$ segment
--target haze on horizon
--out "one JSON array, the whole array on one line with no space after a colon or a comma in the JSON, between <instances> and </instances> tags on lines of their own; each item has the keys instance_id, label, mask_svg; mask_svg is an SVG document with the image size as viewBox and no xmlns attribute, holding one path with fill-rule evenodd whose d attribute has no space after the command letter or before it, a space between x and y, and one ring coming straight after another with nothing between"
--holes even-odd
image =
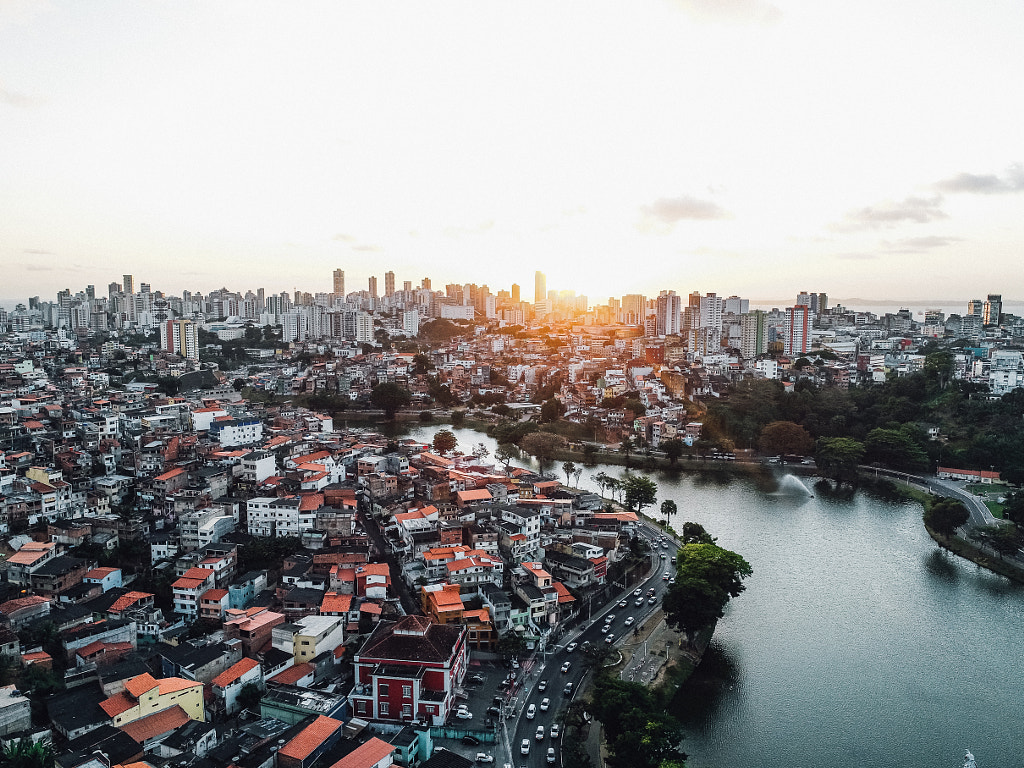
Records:
<instances>
[{"instance_id":1,"label":"haze on horizon","mask_svg":"<svg viewBox=\"0 0 1024 768\"><path fill-rule=\"evenodd\" d=\"M531 298L534 269L546 272L549 289L573 289L599 302L610 295L700 290L768 299L811 289L876 301L962 301L996 291L1008 302L1024 298L1019 252L1024 241L1024 187L1016 74L1024 69L1018 37L1024 6L1007 0L983 3L804 0L656 0L548 3L150 3L2 0L0 15L0 298L19 298L108 283L128 272L164 291L238 289L329 291L331 269L344 268L349 290L364 288L367 276L393 269L398 280L487 283L495 292L517 281Z\"/></svg>"}]
</instances>

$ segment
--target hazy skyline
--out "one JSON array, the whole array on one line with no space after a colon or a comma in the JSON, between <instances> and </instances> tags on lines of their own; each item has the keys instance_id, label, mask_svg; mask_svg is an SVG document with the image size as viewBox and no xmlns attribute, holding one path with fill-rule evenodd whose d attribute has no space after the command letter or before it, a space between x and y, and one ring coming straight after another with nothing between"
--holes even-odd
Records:
<instances>
[{"instance_id":1,"label":"hazy skyline","mask_svg":"<svg viewBox=\"0 0 1024 768\"><path fill-rule=\"evenodd\" d=\"M1024 63L1017 37L1024 14L1020 3L872 2L725 0L654 0L631 3L226 3L0 2L0 299L14 299L96 284L99 292L127 271L169 293L213 288L330 291L332 269L344 268L348 290L364 289L368 275L394 270L397 280L487 283L494 291L518 282L530 297L534 269L546 272L550 289L573 289L599 303L611 295L699 290L774 300L808 289L873 301L958 301L1000 292L1007 303L1023 299L1024 181L1015 77Z\"/></svg>"}]
</instances>

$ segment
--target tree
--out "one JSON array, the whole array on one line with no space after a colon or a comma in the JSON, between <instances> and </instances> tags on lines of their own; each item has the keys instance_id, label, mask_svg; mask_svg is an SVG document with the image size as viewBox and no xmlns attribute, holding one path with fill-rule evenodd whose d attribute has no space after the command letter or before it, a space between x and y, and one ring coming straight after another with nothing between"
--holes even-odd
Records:
<instances>
[{"instance_id":1,"label":"tree","mask_svg":"<svg viewBox=\"0 0 1024 768\"><path fill-rule=\"evenodd\" d=\"M540 416L540 423L557 422L565 411L565 405L560 401L552 397L542 404Z\"/></svg>"},{"instance_id":2,"label":"tree","mask_svg":"<svg viewBox=\"0 0 1024 768\"><path fill-rule=\"evenodd\" d=\"M939 500L933 500L922 516L926 525L940 535L947 538L953 534L957 528L965 524L969 518L969 512L962 502L953 499L943 499Z\"/></svg>"},{"instance_id":3,"label":"tree","mask_svg":"<svg viewBox=\"0 0 1024 768\"><path fill-rule=\"evenodd\" d=\"M464 424L466 411L461 409L459 410L453 410L451 416L452 425L457 428L462 426Z\"/></svg>"},{"instance_id":4,"label":"tree","mask_svg":"<svg viewBox=\"0 0 1024 768\"><path fill-rule=\"evenodd\" d=\"M865 449L863 443L847 437L823 438L818 441L815 457L817 467L824 476L840 482L852 482L856 480L857 469L863 458Z\"/></svg>"},{"instance_id":5,"label":"tree","mask_svg":"<svg viewBox=\"0 0 1024 768\"><path fill-rule=\"evenodd\" d=\"M513 459L519 458L520 453L518 447L513 443L499 443L494 455L495 459L504 465L507 474L510 464Z\"/></svg>"},{"instance_id":6,"label":"tree","mask_svg":"<svg viewBox=\"0 0 1024 768\"><path fill-rule=\"evenodd\" d=\"M814 451L814 439L805 428L791 421L773 421L765 426L761 432L758 444L762 453L773 455L783 455L787 454L806 455Z\"/></svg>"},{"instance_id":7,"label":"tree","mask_svg":"<svg viewBox=\"0 0 1024 768\"><path fill-rule=\"evenodd\" d=\"M906 424L897 429L876 428L867 435L864 443L866 459L869 463L880 463L892 468L908 472L917 472L927 470L929 465L928 457L921 444L915 437L916 428L912 425Z\"/></svg>"},{"instance_id":8,"label":"tree","mask_svg":"<svg viewBox=\"0 0 1024 768\"><path fill-rule=\"evenodd\" d=\"M644 507L655 503L657 494L657 484L646 475L631 475L622 481L622 484L626 506L640 513Z\"/></svg>"},{"instance_id":9,"label":"tree","mask_svg":"<svg viewBox=\"0 0 1024 768\"><path fill-rule=\"evenodd\" d=\"M507 659L517 657L526 650L526 643L525 638L521 634L514 631L509 631L500 637L496 646L496 651Z\"/></svg>"},{"instance_id":10,"label":"tree","mask_svg":"<svg viewBox=\"0 0 1024 768\"><path fill-rule=\"evenodd\" d=\"M684 452L685 446L683 442L677 438L673 438L662 443L661 447L669 461L671 465L675 465Z\"/></svg>"},{"instance_id":11,"label":"tree","mask_svg":"<svg viewBox=\"0 0 1024 768\"><path fill-rule=\"evenodd\" d=\"M682 533L682 544L697 543L715 544L716 539L709 534L703 526L698 523L688 521L683 524Z\"/></svg>"},{"instance_id":12,"label":"tree","mask_svg":"<svg viewBox=\"0 0 1024 768\"><path fill-rule=\"evenodd\" d=\"M652 691L642 684L621 680L606 674L601 674L596 677L590 708L596 718L603 724L609 753L607 764L611 768L660 768L667 761L677 764L686 757L677 747L683 737L683 731L678 721L659 706Z\"/></svg>"},{"instance_id":13,"label":"tree","mask_svg":"<svg viewBox=\"0 0 1024 768\"><path fill-rule=\"evenodd\" d=\"M671 516L677 513L677 504L672 500L664 500L661 504L660 508L662 516L664 516L666 528L670 526Z\"/></svg>"},{"instance_id":14,"label":"tree","mask_svg":"<svg viewBox=\"0 0 1024 768\"><path fill-rule=\"evenodd\" d=\"M718 620L724 613L724 608L730 599L739 595L744 589L743 579L753 574L750 565L740 555L710 543L689 543L683 545L678 552L676 582L670 587L663 600L663 607L668 621L685 632L688 642L692 645L698 631Z\"/></svg>"},{"instance_id":15,"label":"tree","mask_svg":"<svg viewBox=\"0 0 1024 768\"><path fill-rule=\"evenodd\" d=\"M244 710L258 711L258 708L263 695L261 687L256 682L249 682L240 689L238 694L237 701L240 707Z\"/></svg>"},{"instance_id":16,"label":"tree","mask_svg":"<svg viewBox=\"0 0 1024 768\"><path fill-rule=\"evenodd\" d=\"M1022 537L1016 526L1002 525L997 525L989 528L984 531L985 537L989 543L999 554L1001 560L1006 555L1015 553L1020 549L1022 542Z\"/></svg>"},{"instance_id":17,"label":"tree","mask_svg":"<svg viewBox=\"0 0 1024 768\"><path fill-rule=\"evenodd\" d=\"M562 465L562 469L566 476L566 484L567 486L571 483L572 475L577 471L575 463L571 461L565 461Z\"/></svg>"},{"instance_id":18,"label":"tree","mask_svg":"<svg viewBox=\"0 0 1024 768\"><path fill-rule=\"evenodd\" d=\"M471 454L479 460L482 460L491 454L489 450L484 443L480 442L474 448Z\"/></svg>"},{"instance_id":19,"label":"tree","mask_svg":"<svg viewBox=\"0 0 1024 768\"><path fill-rule=\"evenodd\" d=\"M16 741L12 740L5 743L3 749L0 754L3 758L3 765L7 768L51 768L54 764L54 757L52 746L46 741L35 742L28 738L23 737Z\"/></svg>"},{"instance_id":20,"label":"tree","mask_svg":"<svg viewBox=\"0 0 1024 768\"><path fill-rule=\"evenodd\" d=\"M532 455L537 459L540 471L543 476L547 466L554 460L556 452L564 447L566 441L561 436L550 433L534 432L522 438L520 445L523 450Z\"/></svg>"},{"instance_id":21,"label":"tree","mask_svg":"<svg viewBox=\"0 0 1024 768\"><path fill-rule=\"evenodd\" d=\"M370 400L374 406L384 411L386 419L390 420L394 418L396 412L411 403L412 397L410 391L393 382L384 382L375 386L371 392Z\"/></svg>"},{"instance_id":22,"label":"tree","mask_svg":"<svg viewBox=\"0 0 1024 768\"><path fill-rule=\"evenodd\" d=\"M626 465L628 468L631 454L636 448L636 443L632 434L627 434L620 444L620 451L626 455Z\"/></svg>"},{"instance_id":23,"label":"tree","mask_svg":"<svg viewBox=\"0 0 1024 768\"><path fill-rule=\"evenodd\" d=\"M432 443L434 450L442 455L451 451L457 446L457 439L454 434L450 430L442 429L435 433Z\"/></svg>"}]
</instances>

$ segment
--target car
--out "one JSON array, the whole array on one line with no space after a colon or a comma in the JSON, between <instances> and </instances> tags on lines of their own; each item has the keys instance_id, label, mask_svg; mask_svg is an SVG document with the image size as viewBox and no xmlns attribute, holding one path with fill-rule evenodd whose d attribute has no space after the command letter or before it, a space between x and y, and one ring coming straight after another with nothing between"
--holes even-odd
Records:
<instances>
[{"instance_id":1,"label":"car","mask_svg":"<svg viewBox=\"0 0 1024 768\"><path fill-rule=\"evenodd\" d=\"M653 595L651 596L650 596L648 600L648 604L653 605L657 603L657 597Z\"/></svg>"},{"instance_id":2,"label":"car","mask_svg":"<svg viewBox=\"0 0 1024 768\"><path fill-rule=\"evenodd\" d=\"M521 743L521 755L528 755L530 752L530 741L527 739L523 739Z\"/></svg>"},{"instance_id":3,"label":"car","mask_svg":"<svg viewBox=\"0 0 1024 768\"><path fill-rule=\"evenodd\" d=\"M478 752L475 757L475 761L479 763L494 763L494 757L488 753Z\"/></svg>"},{"instance_id":4,"label":"car","mask_svg":"<svg viewBox=\"0 0 1024 768\"><path fill-rule=\"evenodd\" d=\"M504 704L505 698L502 696L494 696L492 701L495 705L500 706Z\"/></svg>"},{"instance_id":5,"label":"car","mask_svg":"<svg viewBox=\"0 0 1024 768\"><path fill-rule=\"evenodd\" d=\"M571 694L573 687L573 683L569 682L565 686L563 690L563 694L567 696Z\"/></svg>"},{"instance_id":6,"label":"car","mask_svg":"<svg viewBox=\"0 0 1024 768\"><path fill-rule=\"evenodd\" d=\"M626 608L628 604L627 600L623 599L618 603L618 607L621 608Z\"/></svg>"},{"instance_id":7,"label":"car","mask_svg":"<svg viewBox=\"0 0 1024 768\"><path fill-rule=\"evenodd\" d=\"M545 737L545 729L543 725L538 725L536 730L535 737L536 741L543 741Z\"/></svg>"},{"instance_id":8,"label":"car","mask_svg":"<svg viewBox=\"0 0 1024 768\"><path fill-rule=\"evenodd\" d=\"M540 692L544 692L542 691L546 690L547 684L547 680L540 680L537 686L537 690Z\"/></svg>"},{"instance_id":9,"label":"car","mask_svg":"<svg viewBox=\"0 0 1024 768\"><path fill-rule=\"evenodd\" d=\"M613 622L616 617L616 615L614 614L610 614L605 617L605 623L609 623Z\"/></svg>"},{"instance_id":10,"label":"car","mask_svg":"<svg viewBox=\"0 0 1024 768\"><path fill-rule=\"evenodd\" d=\"M576 642L572 642L567 645L565 649L567 653L571 653L577 649L578 645Z\"/></svg>"},{"instance_id":11,"label":"car","mask_svg":"<svg viewBox=\"0 0 1024 768\"><path fill-rule=\"evenodd\" d=\"M670 576L667 572L665 573L664 573L662 577L663 581L668 581L670 577Z\"/></svg>"},{"instance_id":12,"label":"car","mask_svg":"<svg viewBox=\"0 0 1024 768\"><path fill-rule=\"evenodd\" d=\"M530 704L527 710L526 715L526 719L530 720L534 719L536 715L536 704Z\"/></svg>"},{"instance_id":13,"label":"car","mask_svg":"<svg viewBox=\"0 0 1024 768\"><path fill-rule=\"evenodd\" d=\"M491 716L496 717L500 717L501 713L501 708L496 706L492 706L487 708L486 713Z\"/></svg>"},{"instance_id":14,"label":"car","mask_svg":"<svg viewBox=\"0 0 1024 768\"><path fill-rule=\"evenodd\" d=\"M468 677L467 680L469 683L478 685L484 683L484 676L477 674L473 674Z\"/></svg>"},{"instance_id":15,"label":"car","mask_svg":"<svg viewBox=\"0 0 1024 768\"><path fill-rule=\"evenodd\" d=\"M635 622L635 618L631 616L627 617L624 623L625 626L630 626Z\"/></svg>"},{"instance_id":16,"label":"car","mask_svg":"<svg viewBox=\"0 0 1024 768\"><path fill-rule=\"evenodd\" d=\"M561 672L563 673L568 673L571 667L571 662L567 661L561 665Z\"/></svg>"},{"instance_id":17,"label":"car","mask_svg":"<svg viewBox=\"0 0 1024 768\"><path fill-rule=\"evenodd\" d=\"M602 634L607 634L611 632L612 630L612 625L608 624L605 624L602 628Z\"/></svg>"},{"instance_id":18,"label":"car","mask_svg":"<svg viewBox=\"0 0 1024 768\"><path fill-rule=\"evenodd\" d=\"M539 707L540 711L547 711L550 707L550 698L544 698L541 702Z\"/></svg>"},{"instance_id":19,"label":"car","mask_svg":"<svg viewBox=\"0 0 1024 768\"><path fill-rule=\"evenodd\" d=\"M670 578L668 583L671 585L675 583L676 579L673 577L671 578Z\"/></svg>"},{"instance_id":20,"label":"car","mask_svg":"<svg viewBox=\"0 0 1024 768\"><path fill-rule=\"evenodd\" d=\"M455 713L455 717L462 720L473 720L473 714L467 709L460 707Z\"/></svg>"},{"instance_id":21,"label":"car","mask_svg":"<svg viewBox=\"0 0 1024 768\"><path fill-rule=\"evenodd\" d=\"M652 588L649 588L647 594L650 595L654 595L656 591L654 587L650 587Z\"/></svg>"},{"instance_id":22,"label":"car","mask_svg":"<svg viewBox=\"0 0 1024 768\"><path fill-rule=\"evenodd\" d=\"M591 647L591 645L589 641L584 641L582 645L581 646L581 650L585 652L586 651Z\"/></svg>"},{"instance_id":23,"label":"car","mask_svg":"<svg viewBox=\"0 0 1024 768\"><path fill-rule=\"evenodd\" d=\"M560 734L560 725L557 723L553 723L550 728L550 736L553 741L558 738Z\"/></svg>"},{"instance_id":24,"label":"car","mask_svg":"<svg viewBox=\"0 0 1024 768\"><path fill-rule=\"evenodd\" d=\"M608 645L614 642L614 635L610 634L609 633L606 637L605 641Z\"/></svg>"},{"instance_id":25,"label":"car","mask_svg":"<svg viewBox=\"0 0 1024 768\"><path fill-rule=\"evenodd\" d=\"M511 668L514 669L519 669L520 665L517 659L512 659L511 662Z\"/></svg>"},{"instance_id":26,"label":"car","mask_svg":"<svg viewBox=\"0 0 1024 768\"><path fill-rule=\"evenodd\" d=\"M644 603L644 599L642 596L637 598L634 604L634 605L638 607L643 605Z\"/></svg>"},{"instance_id":27,"label":"car","mask_svg":"<svg viewBox=\"0 0 1024 768\"><path fill-rule=\"evenodd\" d=\"M636 597L640 596L643 592L642 588L637 588L632 594Z\"/></svg>"},{"instance_id":28,"label":"car","mask_svg":"<svg viewBox=\"0 0 1024 768\"><path fill-rule=\"evenodd\" d=\"M555 750L553 747L549 747L547 751L546 758L546 763L552 764L556 762Z\"/></svg>"},{"instance_id":29,"label":"car","mask_svg":"<svg viewBox=\"0 0 1024 768\"><path fill-rule=\"evenodd\" d=\"M663 553L662 552L659 556L660 561L661 560L665 560L666 559L666 555Z\"/></svg>"},{"instance_id":30,"label":"car","mask_svg":"<svg viewBox=\"0 0 1024 768\"><path fill-rule=\"evenodd\" d=\"M674 563L676 563L677 559L676 556L672 556L671 558L671 562Z\"/></svg>"},{"instance_id":31,"label":"car","mask_svg":"<svg viewBox=\"0 0 1024 768\"><path fill-rule=\"evenodd\" d=\"M481 741L480 739L470 734L465 734L462 738L462 742L466 744L476 746L480 745Z\"/></svg>"}]
</instances>

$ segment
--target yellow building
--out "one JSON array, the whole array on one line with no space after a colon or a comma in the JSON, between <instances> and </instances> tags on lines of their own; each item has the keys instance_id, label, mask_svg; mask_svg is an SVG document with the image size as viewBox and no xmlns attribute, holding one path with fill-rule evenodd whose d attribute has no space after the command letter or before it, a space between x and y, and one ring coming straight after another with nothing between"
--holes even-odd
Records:
<instances>
[{"instance_id":1,"label":"yellow building","mask_svg":"<svg viewBox=\"0 0 1024 768\"><path fill-rule=\"evenodd\" d=\"M205 720L205 714L202 683L179 678L156 679L146 673L126 681L124 690L100 703L101 708L111 717L113 726L120 726L179 705L189 719L201 722Z\"/></svg>"}]
</instances>

